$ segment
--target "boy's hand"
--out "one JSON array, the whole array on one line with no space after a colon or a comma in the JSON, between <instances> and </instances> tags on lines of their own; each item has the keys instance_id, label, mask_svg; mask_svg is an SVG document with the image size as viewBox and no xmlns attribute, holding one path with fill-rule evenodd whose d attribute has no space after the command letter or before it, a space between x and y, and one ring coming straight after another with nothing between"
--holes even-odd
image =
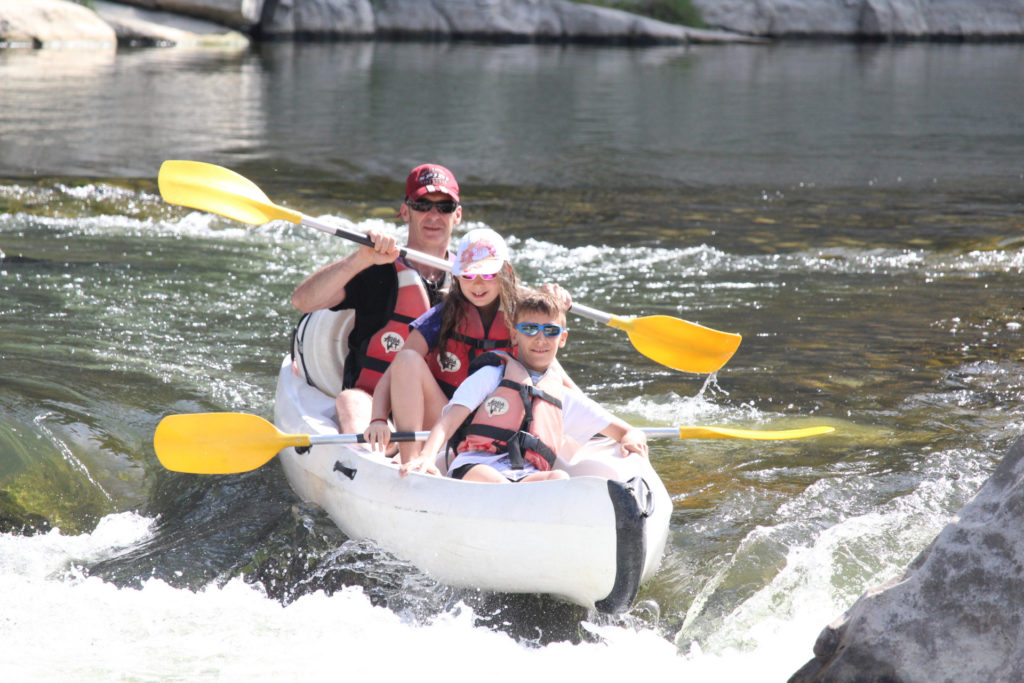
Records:
<instances>
[{"instance_id":1,"label":"boy's hand","mask_svg":"<svg viewBox=\"0 0 1024 683\"><path fill-rule=\"evenodd\" d=\"M639 429L631 428L623 437L620 443L624 452L628 454L636 454L646 458L648 454L647 437L646 433Z\"/></svg>"},{"instance_id":2,"label":"boy's hand","mask_svg":"<svg viewBox=\"0 0 1024 683\"><path fill-rule=\"evenodd\" d=\"M399 476L402 478L406 477L411 472L419 472L436 476L440 476L440 472L437 468L434 461L435 459L425 453L399 466Z\"/></svg>"}]
</instances>

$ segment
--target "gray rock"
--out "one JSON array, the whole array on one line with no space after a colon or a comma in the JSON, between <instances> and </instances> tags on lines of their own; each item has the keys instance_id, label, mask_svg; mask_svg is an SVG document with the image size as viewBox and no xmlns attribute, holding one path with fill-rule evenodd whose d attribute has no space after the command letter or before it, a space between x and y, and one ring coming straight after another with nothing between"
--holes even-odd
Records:
<instances>
[{"instance_id":1,"label":"gray rock","mask_svg":"<svg viewBox=\"0 0 1024 683\"><path fill-rule=\"evenodd\" d=\"M1024 0L693 0L707 25L724 30L765 37L809 37L822 36L882 39L897 38L980 38L987 39L1024 37Z\"/></svg>"},{"instance_id":2,"label":"gray rock","mask_svg":"<svg viewBox=\"0 0 1024 683\"><path fill-rule=\"evenodd\" d=\"M260 28L261 34L267 36L287 36L291 35L306 36L328 36L362 38L373 37L376 33L375 10L370 0L332 0L328 1L292 0L265 0L263 11L264 20Z\"/></svg>"},{"instance_id":3,"label":"gray rock","mask_svg":"<svg viewBox=\"0 0 1024 683\"><path fill-rule=\"evenodd\" d=\"M213 46L243 48L248 46L249 39L237 31L230 31L220 24L159 11L154 11L103 0L93 0L93 5L99 17L114 29L119 45L141 46L208 47Z\"/></svg>"},{"instance_id":4,"label":"gray rock","mask_svg":"<svg viewBox=\"0 0 1024 683\"><path fill-rule=\"evenodd\" d=\"M238 30L247 31L259 24L265 0L128 0L124 3L155 10L159 10L209 20Z\"/></svg>"},{"instance_id":5,"label":"gray rock","mask_svg":"<svg viewBox=\"0 0 1024 683\"><path fill-rule=\"evenodd\" d=\"M0 0L0 43L12 47L79 48L84 47L110 49L116 48L117 38L113 29L99 18L96 13L80 5L62 0Z\"/></svg>"},{"instance_id":6,"label":"gray rock","mask_svg":"<svg viewBox=\"0 0 1024 683\"><path fill-rule=\"evenodd\" d=\"M375 5L378 29L385 34L497 38L516 40L621 42L638 43L682 43L692 39L691 29L646 18L622 11L559 0L379 0ZM693 31L693 36L706 32Z\"/></svg>"},{"instance_id":7,"label":"gray rock","mask_svg":"<svg viewBox=\"0 0 1024 683\"><path fill-rule=\"evenodd\" d=\"M839 619L822 632L814 646L814 658L790 679L791 683L866 681L925 682L1024 681L1024 532L1024 436L1017 441L973 499L961 511L957 521L949 524L910 566L903 576L867 592Z\"/></svg>"},{"instance_id":8,"label":"gray rock","mask_svg":"<svg viewBox=\"0 0 1024 683\"><path fill-rule=\"evenodd\" d=\"M129 4L170 11L214 21L246 33L277 37L291 36L312 37L377 37L480 38L515 41L585 41L640 44L679 44L691 42L750 42L749 37L713 30L700 30L662 22L621 11L561 0L121 0Z\"/></svg>"}]
</instances>

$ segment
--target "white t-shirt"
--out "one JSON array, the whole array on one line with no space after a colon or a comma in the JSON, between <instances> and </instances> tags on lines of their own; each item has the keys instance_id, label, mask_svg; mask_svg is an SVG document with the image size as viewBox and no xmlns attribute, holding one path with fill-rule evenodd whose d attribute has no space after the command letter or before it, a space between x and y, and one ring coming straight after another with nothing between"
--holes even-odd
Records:
<instances>
[{"instance_id":1,"label":"white t-shirt","mask_svg":"<svg viewBox=\"0 0 1024 683\"><path fill-rule=\"evenodd\" d=\"M584 443L611 423L613 416L599 404L579 392L566 387L562 399L562 433L578 443ZM456 390L444 412L452 405L457 404L475 410L499 385L504 373L504 366L485 366L468 377ZM493 467L510 479L517 480L538 470L527 461L522 470L513 470L506 454L496 455L492 453L477 451L466 451L457 455L449 466L449 473L462 466L472 464L486 464ZM530 372L532 380L537 384L542 374ZM549 444L556 450L558 444Z\"/></svg>"}]
</instances>

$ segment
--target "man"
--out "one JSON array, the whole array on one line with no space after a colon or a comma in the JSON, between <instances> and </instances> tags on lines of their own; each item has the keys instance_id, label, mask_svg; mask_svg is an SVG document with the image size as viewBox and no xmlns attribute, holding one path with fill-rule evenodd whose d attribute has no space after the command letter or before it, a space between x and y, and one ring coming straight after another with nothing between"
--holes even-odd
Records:
<instances>
[{"instance_id":1,"label":"man","mask_svg":"<svg viewBox=\"0 0 1024 683\"><path fill-rule=\"evenodd\" d=\"M345 364L344 388L335 400L340 432L345 433L363 432L369 421L373 388L408 336L408 324L440 300L447 283L448 272L401 259L394 236L371 230L366 233L375 246L362 246L354 253L313 273L298 286L292 296L293 306L305 313L328 308L332 310L353 309L356 313L354 327L349 339L350 352ZM406 181L405 199L398 212L408 225L408 248L445 259L454 227L462 221L458 182L447 168L436 164L424 164L413 169Z\"/></svg>"}]
</instances>

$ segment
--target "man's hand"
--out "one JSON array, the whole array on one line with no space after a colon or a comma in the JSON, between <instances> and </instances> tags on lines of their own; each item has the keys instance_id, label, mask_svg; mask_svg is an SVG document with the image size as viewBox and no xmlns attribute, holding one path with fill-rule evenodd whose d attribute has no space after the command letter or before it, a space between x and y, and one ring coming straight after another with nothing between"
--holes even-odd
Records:
<instances>
[{"instance_id":1,"label":"man's hand","mask_svg":"<svg viewBox=\"0 0 1024 683\"><path fill-rule=\"evenodd\" d=\"M372 229L365 234L374 242L374 247L365 246L361 247L365 256L368 256L374 265L379 265L393 263L398 257L400 253L395 236L393 234Z\"/></svg>"}]
</instances>

